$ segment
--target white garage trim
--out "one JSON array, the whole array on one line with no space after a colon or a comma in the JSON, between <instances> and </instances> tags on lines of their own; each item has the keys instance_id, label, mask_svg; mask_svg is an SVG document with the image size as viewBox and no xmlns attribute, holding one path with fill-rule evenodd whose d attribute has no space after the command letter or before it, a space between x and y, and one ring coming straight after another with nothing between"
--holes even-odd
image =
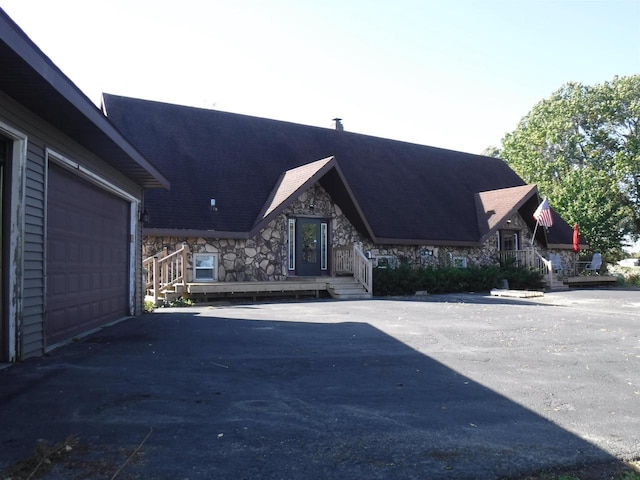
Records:
<instances>
[{"instance_id":1,"label":"white garage trim","mask_svg":"<svg viewBox=\"0 0 640 480\"><path fill-rule=\"evenodd\" d=\"M0 131L4 136L13 141L11 165L12 176L10 182L11 186L10 201L11 210L10 217L9 268L15 273L8 276L8 300L9 304L8 313L8 330L7 334L8 360L12 362L19 358L18 346L21 344L17 341L18 319L22 319L23 303L22 295L24 276L23 268L24 262L24 210L26 190L25 180L26 176L27 150L27 135L0 121Z\"/></svg>"}]
</instances>

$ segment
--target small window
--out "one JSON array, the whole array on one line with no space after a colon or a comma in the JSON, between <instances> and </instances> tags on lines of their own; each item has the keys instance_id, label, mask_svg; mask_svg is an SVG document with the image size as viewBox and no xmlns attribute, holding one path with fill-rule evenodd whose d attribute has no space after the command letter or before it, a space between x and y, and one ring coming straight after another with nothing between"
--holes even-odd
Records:
<instances>
[{"instance_id":1,"label":"small window","mask_svg":"<svg viewBox=\"0 0 640 480\"><path fill-rule=\"evenodd\" d=\"M216 254L194 254L194 282L206 282L217 281L218 271L218 259Z\"/></svg>"},{"instance_id":2,"label":"small window","mask_svg":"<svg viewBox=\"0 0 640 480\"><path fill-rule=\"evenodd\" d=\"M394 256L386 255L375 256L375 267L383 269L393 269L397 267L396 259Z\"/></svg>"},{"instance_id":3,"label":"small window","mask_svg":"<svg viewBox=\"0 0 640 480\"><path fill-rule=\"evenodd\" d=\"M467 259L466 257L456 256L458 257L453 257L452 262L452 266L456 268L467 268Z\"/></svg>"}]
</instances>

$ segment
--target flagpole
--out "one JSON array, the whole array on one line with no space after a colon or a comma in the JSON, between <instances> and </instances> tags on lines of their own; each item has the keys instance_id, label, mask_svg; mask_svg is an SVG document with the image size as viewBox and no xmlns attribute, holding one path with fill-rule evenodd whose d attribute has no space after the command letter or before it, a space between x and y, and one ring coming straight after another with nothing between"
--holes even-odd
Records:
<instances>
[{"instance_id":1,"label":"flagpole","mask_svg":"<svg viewBox=\"0 0 640 480\"><path fill-rule=\"evenodd\" d=\"M539 220L537 220L536 223L533 234L531 241L531 246L533 246L534 245L535 237L539 223Z\"/></svg>"}]
</instances>

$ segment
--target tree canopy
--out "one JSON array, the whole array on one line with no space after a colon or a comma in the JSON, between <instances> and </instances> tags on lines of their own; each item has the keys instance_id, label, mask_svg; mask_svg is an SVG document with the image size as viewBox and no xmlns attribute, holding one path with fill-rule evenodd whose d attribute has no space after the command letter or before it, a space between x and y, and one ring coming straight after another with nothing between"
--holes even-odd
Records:
<instances>
[{"instance_id":1,"label":"tree canopy","mask_svg":"<svg viewBox=\"0 0 640 480\"><path fill-rule=\"evenodd\" d=\"M589 87L575 82L566 84L548 98L541 101L522 119L515 130L504 137L499 154L527 183L536 183L542 195L548 197L550 204L568 223L579 223L581 232L594 250L614 254L620 251L623 239L627 235L636 240L640 235L640 75L616 77L611 81Z\"/></svg>"}]
</instances>

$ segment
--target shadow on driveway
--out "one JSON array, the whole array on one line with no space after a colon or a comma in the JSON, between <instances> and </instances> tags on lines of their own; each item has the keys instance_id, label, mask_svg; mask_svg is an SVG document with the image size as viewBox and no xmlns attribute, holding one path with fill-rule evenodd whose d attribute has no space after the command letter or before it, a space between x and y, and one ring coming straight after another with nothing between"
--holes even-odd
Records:
<instances>
[{"instance_id":1,"label":"shadow on driveway","mask_svg":"<svg viewBox=\"0 0 640 480\"><path fill-rule=\"evenodd\" d=\"M6 473L16 462L29 456L40 439L53 444L75 434L79 442L62 460L50 466L50 478L109 478L127 461L117 478L172 479L326 479L330 478L395 479L485 479L517 476L537 469L615 460L608 453L519 405L413 349L365 322L315 323L221 318L192 311L142 316L110 327L41 359L28 361L0 372L0 472ZM133 453L149 433L138 453Z\"/></svg>"}]
</instances>

